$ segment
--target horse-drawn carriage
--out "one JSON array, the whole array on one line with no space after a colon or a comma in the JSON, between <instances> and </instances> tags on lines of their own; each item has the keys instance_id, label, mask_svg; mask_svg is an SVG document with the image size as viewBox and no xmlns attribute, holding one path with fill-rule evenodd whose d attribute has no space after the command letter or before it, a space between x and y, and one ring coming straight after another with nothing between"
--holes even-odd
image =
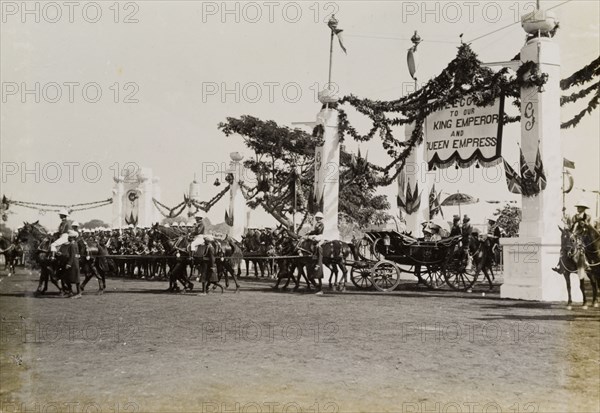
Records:
<instances>
[{"instance_id":1,"label":"horse-drawn carriage","mask_svg":"<svg viewBox=\"0 0 600 413\"><path fill-rule=\"evenodd\" d=\"M470 263L468 249L463 249L460 244L461 236L456 236L437 241L421 241L395 231L368 231L359 243L357 253L360 260L353 262L351 270L351 281L358 289L368 289L372 287L380 291L387 292L394 290L399 284L402 272L415 275L421 283L432 289L436 289L446 284L453 290L462 291L467 291L475 284L478 276L477 272Z\"/></svg>"}]
</instances>

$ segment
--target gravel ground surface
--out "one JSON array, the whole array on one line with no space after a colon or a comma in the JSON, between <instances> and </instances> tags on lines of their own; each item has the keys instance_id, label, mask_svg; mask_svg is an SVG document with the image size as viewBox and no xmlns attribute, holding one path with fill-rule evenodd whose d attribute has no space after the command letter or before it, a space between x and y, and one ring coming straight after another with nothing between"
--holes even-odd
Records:
<instances>
[{"instance_id":1,"label":"gravel ground surface","mask_svg":"<svg viewBox=\"0 0 600 413\"><path fill-rule=\"evenodd\" d=\"M42 297L34 297L37 274L21 269L12 277L0 276L1 351L0 356L0 411L77 412L279 412L373 412L377 411L434 412L600 412L600 308L565 310L565 303L533 303L499 299L498 292L483 296L478 288L472 294L414 289L411 283L392 293L352 291L320 295L271 291L269 283L243 279L240 294L229 291L207 295L164 293L168 283L125 279L108 279L106 294L96 296L96 285L91 281L82 299L63 299L54 292Z\"/></svg>"}]
</instances>

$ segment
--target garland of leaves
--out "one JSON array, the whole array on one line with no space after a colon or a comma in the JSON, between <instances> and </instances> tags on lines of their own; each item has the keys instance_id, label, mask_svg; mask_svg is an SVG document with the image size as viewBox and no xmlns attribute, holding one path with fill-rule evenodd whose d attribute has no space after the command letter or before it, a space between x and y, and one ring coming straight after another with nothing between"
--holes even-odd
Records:
<instances>
[{"instance_id":1,"label":"garland of leaves","mask_svg":"<svg viewBox=\"0 0 600 413\"><path fill-rule=\"evenodd\" d=\"M3 197L2 203L6 205L6 210L11 204L39 211L40 214L44 214L48 212L57 212L61 209L67 209L70 213L80 211L93 209L109 205L113 202L112 198L105 199L105 200L67 205L69 204L52 204L11 200L5 197Z\"/></svg>"},{"instance_id":2,"label":"garland of leaves","mask_svg":"<svg viewBox=\"0 0 600 413\"><path fill-rule=\"evenodd\" d=\"M202 211L207 212L229 191L230 187L229 185L211 199L208 201L199 201L189 198L184 195L184 201L173 207L169 207L154 198L151 199L158 211L166 218L176 218L184 211L186 207L193 206L197 209L204 210ZM163 212L163 209L168 212Z\"/></svg>"},{"instance_id":3,"label":"garland of leaves","mask_svg":"<svg viewBox=\"0 0 600 413\"><path fill-rule=\"evenodd\" d=\"M587 96L595 90L595 93L590 100L585 108L576 114L569 120L561 124L561 128L565 129L576 126L586 114L590 113L597 108L600 98L600 81L591 86L569 95L561 96L561 106L575 102ZM585 84L600 76L600 56L586 66L560 82L561 89L565 91L575 86L580 86Z\"/></svg>"},{"instance_id":4,"label":"garland of leaves","mask_svg":"<svg viewBox=\"0 0 600 413\"><path fill-rule=\"evenodd\" d=\"M447 106L452 105L469 97L477 106L490 106L501 96L512 97L518 107L521 88L540 87L547 82L547 75L539 72L539 67L536 63L529 61L521 65L514 76L508 75L508 67L495 72L481 63L468 44L462 44L458 49L458 54L438 76L430 80L424 87L409 95L393 101L381 101L359 98L352 95L343 97L337 105L329 105L339 110L338 124L341 141L346 133L358 141L364 142L372 140L379 133L384 148L392 160L387 166L377 169L384 174L381 183L385 185L391 183L403 168L413 148L423 142L423 126L427 116ZM347 113L339 107L347 103L371 120L372 126L366 135L362 135L350 124ZM409 139L405 141L395 138L392 127L414 123L414 129ZM505 116L504 120L508 122L517 121L518 117ZM396 171L392 175L388 174L395 167ZM318 134L316 127L312 134Z\"/></svg>"},{"instance_id":5,"label":"garland of leaves","mask_svg":"<svg viewBox=\"0 0 600 413\"><path fill-rule=\"evenodd\" d=\"M227 185L225 188L208 201L197 201L193 199L189 199L190 204L199 209L205 211L203 212L208 212L230 189L230 185Z\"/></svg>"},{"instance_id":6,"label":"garland of leaves","mask_svg":"<svg viewBox=\"0 0 600 413\"><path fill-rule=\"evenodd\" d=\"M166 218L174 218L179 216L188 205L187 199L175 206L171 208L162 203L154 198L152 198L153 203L159 212ZM168 213L163 212L161 208L166 209Z\"/></svg>"}]
</instances>

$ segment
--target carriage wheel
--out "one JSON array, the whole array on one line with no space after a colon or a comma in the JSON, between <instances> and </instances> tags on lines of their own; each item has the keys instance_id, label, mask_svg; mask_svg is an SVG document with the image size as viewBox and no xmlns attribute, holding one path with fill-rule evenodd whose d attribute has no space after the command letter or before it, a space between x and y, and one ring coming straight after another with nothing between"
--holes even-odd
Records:
<instances>
[{"instance_id":1,"label":"carriage wheel","mask_svg":"<svg viewBox=\"0 0 600 413\"><path fill-rule=\"evenodd\" d=\"M447 285L454 290L459 291L466 291L472 288L476 281L477 281L478 275L472 267L468 268L467 264L464 259L454 256L449 259L444 270L444 277Z\"/></svg>"},{"instance_id":2,"label":"carriage wheel","mask_svg":"<svg viewBox=\"0 0 600 413\"><path fill-rule=\"evenodd\" d=\"M446 282L445 278L444 273L440 265L428 265L425 274L423 275L423 279L426 283L429 288L434 290L442 287Z\"/></svg>"},{"instance_id":3,"label":"carriage wheel","mask_svg":"<svg viewBox=\"0 0 600 413\"><path fill-rule=\"evenodd\" d=\"M376 289L383 292L389 292L395 289L399 285L401 270L396 264L390 261L385 260L383 261L379 261L373 268L371 272L371 280Z\"/></svg>"},{"instance_id":4,"label":"carriage wheel","mask_svg":"<svg viewBox=\"0 0 600 413\"><path fill-rule=\"evenodd\" d=\"M371 272L369 268L365 266L354 264L352 267L350 277L352 282L357 288L365 290L373 287L373 284L371 280Z\"/></svg>"}]
</instances>

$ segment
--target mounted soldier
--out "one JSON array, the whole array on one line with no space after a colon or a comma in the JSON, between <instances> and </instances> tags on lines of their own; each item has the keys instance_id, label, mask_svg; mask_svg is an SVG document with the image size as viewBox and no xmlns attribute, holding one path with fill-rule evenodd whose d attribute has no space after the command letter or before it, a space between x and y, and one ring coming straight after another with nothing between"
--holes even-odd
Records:
<instances>
[{"instance_id":1,"label":"mounted soldier","mask_svg":"<svg viewBox=\"0 0 600 413\"><path fill-rule=\"evenodd\" d=\"M317 212L315 216L316 223L311 231L306 234L308 238L317 243L316 254L317 252L317 259L319 267L321 269L322 261L322 245L324 241L322 236L324 231L323 215L322 212Z\"/></svg>"},{"instance_id":2,"label":"mounted soldier","mask_svg":"<svg viewBox=\"0 0 600 413\"><path fill-rule=\"evenodd\" d=\"M190 247L193 252L199 245L204 245L205 241L205 226L203 221L204 215L202 212L199 211L194 215L196 222L190 234L190 236L193 240Z\"/></svg>"},{"instance_id":3,"label":"mounted soldier","mask_svg":"<svg viewBox=\"0 0 600 413\"><path fill-rule=\"evenodd\" d=\"M573 217L571 221L571 232L575 234L579 234L586 229L588 225L591 225L591 216L585 211L590 208L585 201L581 201L574 206L577 208L577 213Z\"/></svg>"},{"instance_id":4,"label":"mounted soldier","mask_svg":"<svg viewBox=\"0 0 600 413\"><path fill-rule=\"evenodd\" d=\"M72 230L71 225L67 219L69 212L65 209L61 209L59 212L59 216L61 220L57 231L58 235L58 239L53 242L50 247L53 257L58 249L58 247L67 243L68 243L68 231Z\"/></svg>"}]
</instances>

